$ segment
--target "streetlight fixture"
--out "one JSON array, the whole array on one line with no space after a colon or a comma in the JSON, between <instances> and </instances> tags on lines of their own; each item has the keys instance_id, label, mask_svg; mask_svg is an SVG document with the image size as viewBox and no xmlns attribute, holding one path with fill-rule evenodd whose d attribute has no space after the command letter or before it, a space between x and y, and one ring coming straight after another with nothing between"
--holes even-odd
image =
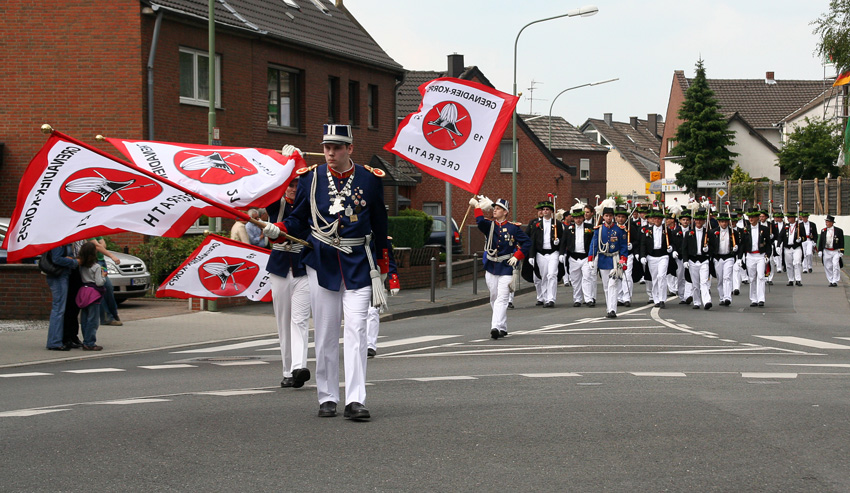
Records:
<instances>
[{"instance_id":1,"label":"streetlight fixture","mask_svg":"<svg viewBox=\"0 0 850 493\"><path fill-rule=\"evenodd\" d=\"M554 104L558 97L566 92L571 90L588 86L592 86L599 85L619 80L619 78L613 78L607 80L584 84L568 88L562 91L555 97L550 105L548 125L548 143L547 148L551 150L551 123L552 111Z\"/></svg>"},{"instance_id":2,"label":"streetlight fixture","mask_svg":"<svg viewBox=\"0 0 850 493\"><path fill-rule=\"evenodd\" d=\"M516 36L514 49L513 64L513 96L517 95L516 73L517 71L517 52L518 40L524 29L534 24L564 17L572 17L577 16L586 17L594 15L598 12L598 7L594 6L587 6L571 10L564 14L532 21L521 28ZM516 201L517 175L518 164L517 143L516 129L517 119L516 108L513 113L512 128L512 202L512 220L516 221L517 212Z\"/></svg>"}]
</instances>

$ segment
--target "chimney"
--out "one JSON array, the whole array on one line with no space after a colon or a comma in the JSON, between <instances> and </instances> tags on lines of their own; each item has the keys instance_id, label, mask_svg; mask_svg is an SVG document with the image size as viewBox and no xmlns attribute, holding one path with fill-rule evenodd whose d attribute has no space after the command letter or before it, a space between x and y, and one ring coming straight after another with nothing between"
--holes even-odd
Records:
<instances>
[{"instance_id":1,"label":"chimney","mask_svg":"<svg viewBox=\"0 0 850 493\"><path fill-rule=\"evenodd\" d=\"M647 127L650 132L654 137L658 137L658 122L660 115L656 114L647 114Z\"/></svg>"},{"instance_id":2,"label":"chimney","mask_svg":"<svg viewBox=\"0 0 850 493\"><path fill-rule=\"evenodd\" d=\"M612 127L612 113L604 113L603 116L604 122L610 127Z\"/></svg>"},{"instance_id":3,"label":"chimney","mask_svg":"<svg viewBox=\"0 0 850 493\"><path fill-rule=\"evenodd\" d=\"M772 71L768 71L767 73L766 71L765 82L768 85L772 85L776 84L775 75L776 74Z\"/></svg>"},{"instance_id":4,"label":"chimney","mask_svg":"<svg viewBox=\"0 0 850 493\"><path fill-rule=\"evenodd\" d=\"M448 55L448 67L447 76L457 78L463 73L464 69L464 55L455 53Z\"/></svg>"},{"instance_id":5,"label":"chimney","mask_svg":"<svg viewBox=\"0 0 850 493\"><path fill-rule=\"evenodd\" d=\"M630 125L636 130L638 130L638 117L636 116L632 117L630 117Z\"/></svg>"}]
</instances>

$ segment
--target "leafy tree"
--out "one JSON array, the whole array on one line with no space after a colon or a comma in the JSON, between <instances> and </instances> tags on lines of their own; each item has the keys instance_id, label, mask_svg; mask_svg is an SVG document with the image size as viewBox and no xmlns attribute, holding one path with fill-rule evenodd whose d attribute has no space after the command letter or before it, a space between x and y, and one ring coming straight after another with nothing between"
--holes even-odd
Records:
<instances>
[{"instance_id":1,"label":"leafy tree","mask_svg":"<svg viewBox=\"0 0 850 493\"><path fill-rule=\"evenodd\" d=\"M829 11L810 24L816 26L813 33L820 37L820 41L817 43L815 53L825 60L833 62L840 73L850 68L850 0L831 0Z\"/></svg>"},{"instance_id":2,"label":"leafy tree","mask_svg":"<svg viewBox=\"0 0 850 493\"><path fill-rule=\"evenodd\" d=\"M752 177L738 165L736 165L733 170L730 179L731 195L740 201L750 199L752 196L755 188Z\"/></svg>"},{"instance_id":3,"label":"leafy tree","mask_svg":"<svg viewBox=\"0 0 850 493\"><path fill-rule=\"evenodd\" d=\"M687 91L678 115L682 122L677 129L675 137L676 145L668 154L682 157L676 160L682 169L676 175L676 181L678 185L687 187L689 191L696 192L698 180L715 179L723 179L731 173L734 163L733 158L738 155L728 149L734 144L733 132L727 128L727 121L720 112L718 103L707 83L703 62L700 58L696 65L696 76Z\"/></svg>"},{"instance_id":4,"label":"leafy tree","mask_svg":"<svg viewBox=\"0 0 850 493\"><path fill-rule=\"evenodd\" d=\"M842 140L839 124L817 118L811 120L806 118L806 124L797 126L790 135L788 141L778 154L778 165L784 170L789 179L803 179L824 178L830 173L834 174L838 171L834 166L837 161Z\"/></svg>"}]
</instances>

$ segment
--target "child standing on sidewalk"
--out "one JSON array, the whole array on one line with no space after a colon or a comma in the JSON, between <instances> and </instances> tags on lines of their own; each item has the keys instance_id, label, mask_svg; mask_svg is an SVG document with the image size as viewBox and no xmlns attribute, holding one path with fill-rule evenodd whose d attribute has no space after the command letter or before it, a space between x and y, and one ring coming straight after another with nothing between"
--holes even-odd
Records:
<instances>
[{"instance_id":1,"label":"child standing on sidewalk","mask_svg":"<svg viewBox=\"0 0 850 493\"><path fill-rule=\"evenodd\" d=\"M80 249L79 253L80 273L83 286L94 288L102 293L106 275L97 260L96 244L87 241ZM101 298L81 308L81 328L83 336L83 350L94 351L100 351L104 347L96 345L96 333L99 326Z\"/></svg>"}]
</instances>

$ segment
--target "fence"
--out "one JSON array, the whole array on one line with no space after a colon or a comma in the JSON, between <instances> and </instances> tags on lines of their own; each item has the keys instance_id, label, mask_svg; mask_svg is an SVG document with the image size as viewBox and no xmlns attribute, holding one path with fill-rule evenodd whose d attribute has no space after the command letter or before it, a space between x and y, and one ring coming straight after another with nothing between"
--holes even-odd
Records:
<instances>
[{"instance_id":1,"label":"fence","mask_svg":"<svg viewBox=\"0 0 850 493\"><path fill-rule=\"evenodd\" d=\"M796 211L798 201L800 210L817 215L829 214L838 215L850 214L850 185L847 180L839 177L834 179L794 180L738 183L728 188L730 195L728 199L733 207L739 207L745 199L748 208L757 203L761 203L763 209L769 209L771 199L774 210Z\"/></svg>"}]
</instances>

